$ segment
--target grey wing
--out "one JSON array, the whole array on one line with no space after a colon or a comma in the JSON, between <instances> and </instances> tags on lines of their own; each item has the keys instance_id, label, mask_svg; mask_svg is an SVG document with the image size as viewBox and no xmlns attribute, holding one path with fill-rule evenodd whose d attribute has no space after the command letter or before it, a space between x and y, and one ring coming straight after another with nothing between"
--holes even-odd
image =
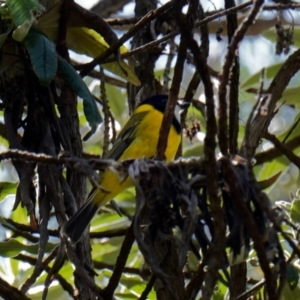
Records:
<instances>
[{"instance_id":1,"label":"grey wing","mask_svg":"<svg viewBox=\"0 0 300 300\"><path fill-rule=\"evenodd\" d=\"M144 117L148 112L149 111L145 111L143 112L137 113L132 116L121 131L118 136L112 148L109 152L107 156L107 158L118 160L122 155L125 150L127 149L134 139L135 138L135 134L136 128L143 119Z\"/></svg>"}]
</instances>

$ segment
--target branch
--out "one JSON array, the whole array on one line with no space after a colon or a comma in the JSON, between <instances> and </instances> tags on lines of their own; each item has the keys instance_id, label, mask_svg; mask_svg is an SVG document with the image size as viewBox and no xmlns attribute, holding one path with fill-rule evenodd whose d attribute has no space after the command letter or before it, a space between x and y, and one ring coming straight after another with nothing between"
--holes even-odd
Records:
<instances>
[{"instance_id":1,"label":"branch","mask_svg":"<svg viewBox=\"0 0 300 300\"><path fill-rule=\"evenodd\" d=\"M180 30L176 30L166 35L161 38L128 52L124 53L120 55L121 58L125 58L129 57L138 53L141 53L150 49L162 43L171 39L180 34ZM222 10L207 17L200 21L196 21L194 25L195 25L195 29L196 28L209 23L213 20L221 17L235 12L241 9L243 9L253 4L251 0L240 5L230 9L226 10ZM117 60L114 58L108 58L110 59L105 59L105 62L111 62Z\"/></svg>"},{"instance_id":2,"label":"branch","mask_svg":"<svg viewBox=\"0 0 300 300\"><path fill-rule=\"evenodd\" d=\"M32 265L34 266L34 270L27 280L23 283L21 287L21 291L24 293L27 293L31 286L35 283L37 279L46 268L50 269L48 266L53 259L54 259L58 252L58 247L56 247L44 260L43 262L39 262L39 259L34 258L34 262ZM38 264L38 268L36 267Z\"/></svg>"},{"instance_id":3,"label":"branch","mask_svg":"<svg viewBox=\"0 0 300 300\"><path fill-rule=\"evenodd\" d=\"M89 173L91 169L96 170L104 170L107 168L112 168L121 173L125 176L128 169L133 162L138 161L144 162L146 161L150 162L154 160L148 159L144 159L128 160L121 162L115 162L114 160L104 159L82 159L75 157L60 157L58 158L43 154L38 154L30 152L24 151L13 150L9 150L0 154L0 161L9 159L18 161L33 162L45 164L64 165L74 171L83 174ZM192 169L199 172L203 171L203 158L194 158L182 159L182 158L175 161L163 164L171 170L174 168L182 167L186 167L187 170ZM149 171L162 169L161 164L150 164L149 167Z\"/></svg>"},{"instance_id":4,"label":"branch","mask_svg":"<svg viewBox=\"0 0 300 300\"><path fill-rule=\"evenodd\" d=\"M127 234L129 228L123 228L119 229L115 229L109 230L102 232L91 232L90 234L90 238L93 239L110 238L123 236Z\"/></svg>"},{"instance_id":5,"label":"branch","mask_svg":"<svg viewBox=\"0 0 300 300\"><path fill-rule=\"evenodd\" d=\"M239 92L239 78L240 72L239 59L238 52L236 52L229 80L230 87L229 96L229 152L232 156L237 153L238 132L239 128L239 104L238 100ZM228 40L230 44L238 27L237 15L238 14L234 13L227 16L227 22ZM228 8L235 7L235 0L225 0L225 7Z\"/></svg>"},{"instance_id":6,"label":"branch","mask_svg":"<svg viewBox=\"0 0 300 300\"><path fill-rule=\"evenodd\" d=\"M278 149L276 148L272 148L266 151L262 152L261 152L255 155L255 161L256 161L255 165L257 165L262 164L266 162L271 161L276 158L282 155L282 152ZM296 136L296 137L285 143L283 145L285 148L291 151L300 146L300 136Z\"/></svg>"},{"instance_id":7,"label":"branch","mask_svg":"<svg viewBox=\"0 0 300 300\"><path fill-rule=\"evenodd\" d=\"M174 74L165 112L160 129L159 138L157 146L157 150L156 159L163 160L165 155L165 151L167 147L168 138L173 118L174 118L174 113L177 102L178 96L183 74L183 69L185 61L187 49L187 45L186 40L184 35L181 35L181 38L178 51L177 59L174 71ZM179 10L174 13L178 14Z\"/></svg>"},{"instance_id":8,"label":"branch","mask_svg":"<svg viewBox=\"0 0 300 300\"><path fill-rule=\"evenodd\" d=\"M100 15L104 18L108 17L113 14L114 14L123 9L123 7L128 3L132 1L130 0L103 0L101 1L100 1L96 4L90 9L91 11Z\"/></svg>"},{"instance_id":9,"label":"branch","mask_svg":"<svg viewBox=\"0 0 300 300\"><path fill-rule=\"evenodd\" d=\"M138 275L143 278L152 276L151 275L151 273L150 269L130 267L124 267L123 271L121 272L131 274ZM107 269L113 271L115 268L115 264L110 264L98 261L93 261L94 267L95 268L100 270L105 269Z\"/></svg>"},{"instance_id":10,"label":"branch","mask_svg":"<svg viewBox=\"0 0 300 300\"><path fill-rule=\"evenodd\" d=\"M30 298L29 298L22 293L16 288L10 285L0 277L0 296L7 300L30 300Z\"/></svg>"},{"instance_id":11,"label":"branch","mask_svg":"<svg viewBox=\"0 0 300 300\"><path fill-rule=\"evenodd\" d=\"M103 146L102 157L106 157L109 149L109 145L110 141L109 139L110 131L110 121L112 125L112 120L110 120L110 115L111 115L107 97L106 92L106 90L104 72L103 68L101 66L100 71L100 93L103 106L104 122L104 131Z\"/></svg>"},{"instance_id":12,"label":"branch","mask_svg":"<svg viewBox=\"0 0 300 300\"><path fill-rule=\"evenodd\" d=\"M248 29L253 23L255 19L260 11L260 9L263 4L263 0L256 0L253 5L252 9L247 19L245 19L240 28L236 32L233 37L228 49L223 67L222 78L220 82L219 91L219 107L220 105L219 113L219 137L220 149L223 155L226 155L228 150L227 123L227 116L226 87L228 83L230 72L236 53L239 44L243 39L245 34Z\"/></svg>"},{"instance_id":13,"label":"branch","mask_svg":"<svg viewBox=\"0 0 300 300\"><path fill-rule=\"evenodd\" d=\"M90 71L94 69L95 66L102 63L121 46L137 32L146 25L160 15L167 11L173 5L172 2L167 2L166 4L157 9L153 11L151 11L145 16L126 33L119 39L109 48L89 63L85 64L80 74L83 77L87 75Z\"/></svg>"},{"instance_id":14,"label":"branch","mask_svg":"<svg viewBox=\"0 0 300 300\"><path fill-rule=\"evenodd\" d=\"M264 95L268 97L267 102L263 111L264 112L257 111L255 117L250 121L249 132L248 137L249 135L248 142L244 138L240 152L243 157L249 152L250 158L253 157L260 140L266 132L269 125L273 117L274 111L277 103L281 98L283 93L292 77L299 71L300 67L300 48L291 55L287 59L278 72ZM247 148L247 150L245 146L247 142Z\"/></svg>"},{"instance_id":15,"label":"branch","mask_svg":"<svg viewBox=\"0 0 300 300\"><path fill-rule=\"evenodd\" d=\"M65 291L67 291L72 298L74 294L74 292L73 287L59 274L57 274L56 277L57 280ZM20 261L26 262L32 265L33 267L36 263L36 258L28 256L23 254L20 254L13 258ZM45 265L45 271L48 272L50 271L50 267L47 265ZM0 290L1 292L1 288Z\"/></svg>"},{"instance_id":16,"label":"branch","mask_svg":"<svg viewBox=\"0 0 300 300\"><path fill-rule=\"evenodd\" d=\"M286 157L300 169L300 158L296 155L282 143L276 138L276 136L269 133L266 133L264 136L266 139L273 143L274 146L279 150L281 154L285 155Z\"/></svg>"},{"instance_id":17,"label":"branch","mask_svg":"<svg viewBox=\"0 0 300 300\"><path fill-rule=\"evenodd\" d=\"M111 276L108 284L104 290L103 291L103 298L106 299L111 299L113 295L115 290L119 284L120 279L124 270L125 266L133 244L135 239L133 231L133 222L132 222L128 230L124 240L121 247L119 255L116 262L114 270Z\"/></svg>"},{"instance_id":18,"label":"branch","mask_svg":"<svg viewBox=\"0 0 300 300\"><path fill-rule=\"evenodd\" d=\"M211 215L213 220L214 238L213 242L214 246L210 249L211 253L211 258L205 280L205 287L202 294L204 299L209 299L213 293L213 289L218 276L218 272L223 263L223 259L225 246L225 226L223 212L220 205L221 204L221 200L218 194L218 179L216 159L215 154L216 142L215 138L217 130L215 115L214 96L212 84L206 59L202 54L197 43L193 38L189 27L185 19L182 17L179 22L179 26L182 34L186 36L188 45L194 57L195 63L204 85L204 89L205 93L207 114L206 123L207 133L205 139L204 149L205 155L205 169L208 180L207 185L208 196L210 200Z\"/></svg>"},{"instance_id":19,"label":"branch","mask_svg":"<svg viewBox=\"0 0 300 300\"><path fill-rule=\"evenodd\" d=\"M259 232L256 225L253 217L243 197L238 184L238 179L232 167L231 161L224 157L220 159L222 172L227 184L233 199L235 199L235 203L240 214L242 218L248 233L253 241L254 245L259 261L261 267L264 273L266 282L266 288L269 298L274 300L278 299L278 292L276 286L276 282L275 277L270 267L270 263L267 256L263 242L263 236Z\"/></svg>"}]
</instances>

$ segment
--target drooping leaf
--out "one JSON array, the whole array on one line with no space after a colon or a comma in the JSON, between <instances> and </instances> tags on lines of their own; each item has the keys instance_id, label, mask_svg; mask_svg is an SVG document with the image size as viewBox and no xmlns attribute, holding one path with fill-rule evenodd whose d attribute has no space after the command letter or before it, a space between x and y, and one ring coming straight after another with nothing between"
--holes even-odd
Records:
<instances>
[{"instance_id":1,"label":"drooping leaf","mask_svg":"<svg viewBox=\"0 0 300 300\"><path fill-rule=\"evenodd\" d=\"M4 242L0 242L0 250L1 248L0 255L2 257L13 257L17 255L21 252L24 251L33 254L37 254L38 252L39 246L38 242L37 244L26 245L21 243L15 239L11 239L8 241ZM46 252L49 252L54 249L57 245L48 243L46 247Z\"/></svg>"},{"instance_id":2,"label":"drooping leaf","mask_svg":"<svg viewBox=\"0 0 300 300\"><path fill-rule=\"evenodd\" d=\"M6 32L1 34L0 37L0 47L1 49L4 44L9 34L11 29Z\"/></svg>"},{"instance_id":3,"label":"drooping leaf","mask_svg":"<svg viewBox=\"0 0 300 300\"><path fill-rule=\"evenodd\" d=\"M287 281L291 290L293 290L297 287L299 280L299 275L298 271L292 264L288 264L287 267Z\"/></svg>"},{"instance_id":4,"label":"drooping leaf","mask_svg":"<svg viewBox=\"0 0 300 300\"><path fill-rule=\"evenodd\" d=\"M16 192L17 183L3 182L1 182L0 185L0 201L2 201L7 195L11 194L15 194Z\"/></svg>"},{"instance_id":5,"label":"drooping leaf","mask_svg":"<svg viewBox=\"0 0 300 300\"><path fill-rule=\"evenodd\" d=\"M283 92L282 99L286 104L295 105L298 109L300 106L299 99L300 87L295 87L291 88L288 88Z\"/></svg>"},{"instance_id":6,"label":"drooping leaf","mask_svg":"<svg viewBox=\"0 0 300 300\"><path fill-rule=\"evenodd\" d=\"M102 121L102 119L97 106L94 98L81 78L75 70L65 59L59 58L58 61L58 66L65 79L73 89L79 97L83 98L83 108L85 116L91 128L91 130L85 138L85 140L89 138L91 134L93 134L99 125Z\"/></svg>"},{"instance_id":7,"label":"drooping leaf","mask_svg":"<svg viewBox=\"0 0 300 300\"><path fill-rule=\"evenodd\" d=\"M72 299L71 298L67 292L63 288L61 285L53 285L49 290L47 295L47 299L63 300L70 299ZM31 294L30 295L30 299L33 300L38 300L43 299L44 285L44 281L43 284L41 284L39 289L37 289L39 292Z\"/></svg>"},{"instance_id":8,"label":"drooping leaf","mask_svg":"<svg viewBox=\"0 0 300 300\"><path fill-rule=\"evenodd\" d=\"M263 72L259 71L252 75L248 78L241 84L241 88L244 89L251 86L256 85L258 86L259 84L262 73ZM265 78L268 79L272 79L277 73L281 67L283 63L279 63L266 68L265 69Z\"/></svg>"},{"instance_id":9,"label":"drooping leaf","mask_svg":"<svg viewBox=\"0 0 300 300\"><path fill-rule=\"evenodd\" d=\"M28 21L17 27L18 28L14 30L12 35L13 39L19 42L22 42L26 37L32 25L33 25L35 21L33 18L32 20Z\"/></svg>"},{"instance_id":10,"label":"drooping leaf","mask_svg":"<svg viewBox=\"0 0 300 300\"><path fill-rule=\"evenodd\" d=\"M293 290L291 290L287 283L284 287L282 294L280 298L282 300L296 300L300 299L300 288L298 287L297 287Z\"/></svg>"},{"instance_id":11,"label":"drooping leaf","mask_svg":"<svg viewBox=\"0 0 300 300\"><path fill-rule=\"evenodd\" d=\"M261 189L265 189L269 187L274 183L276 182L276 181L279 177L281 175L281 171L278 172L274 175L264 180L258 182L259 185Z\"/></svg>"},{"instance_id":12,"label":"drooping leaf","mask_svg":"<svg viewBox=\"0 0 300 300\"><path fill-rule=\"evenodd\" d=\"M291 217L292 221L296 223L299 222L300 222L300 201L299 197L296 196L293 200L292 202L291 213ZM298 191L299 191L298 189L297 193L298 195Z\"/></svg>"},{"instance_id":13,"label":"drooping leaf","mask_svg":"<svg viewBox=\"0 0 300 300\"><path fill-rule=\"evenodd\" d=\"M101 35L92 29L75 27L69 27L67 34L67 47L78 53L87 55L94 58L98 56L104 52L109 46ZM135 85L138 86L140 85L140 81L135 74L127 64L121 59L120 63L123 70L122 70L117 62L106 63L101 65L102 67L126 80ZM120 54L124 53L129 52L125 46L120 46ZM124 73L124 69L127 75Z\"/></svg>"},{"instance_id":14,"label":"drooping leaf","mask_svg":"<svg viewBox=\"0 0 300 300\"><path fill-rule=\"evenodd\" d=\"M95 31L91 29L83 27L77 27L71 26L67 28L66 43L67 47L75 52L80 54L84 54L93 58L97 57L110 47L109 46L101 35ZM59 2L58 4L41 17L37 25L39 29L43 31L50 38L55 42L57 39L59 28L59 17L60 11L59 6ZM116 62L106 63L102 65L102 67L126 80L137 86L141 85L139 80L128 64L126 64L124 60L120 61L121 66ZM124 45L120 47L120 54L128 52L127 48ZM133 63L135 61L132 59L128 59ZM125 71L127 74L126 76Z\"/></svg>"},{"instance_id":15,"label":"drooping leaf","mask_svg":"<svg viewBox=\"0 0 300 300\"><path fill-rule=\"evenodd\" d=\"M13 0L6 0L6 3L9 9L11 17L16 25L16 26L20 26L26 22L30 21L34 17L33 14L34 12L43 11L45 10L44 6L40 4L39 4L37 0L17 0L19 1Z\"/></svg>"},{"instance_id":16,"label":"drooping leaf","mask_svg":"<svg viewBox=\"0 0 300 300\"><path fill-rule=\"evenodd\" d=\"M28 51L34 71L39 79L43 84L47 84L51 82L55 75L57 70L57 55L56 51L55 46L52 41L51 41L42 33L38 31L31 28L30 32L28 34L24 40L25 45Z\"/></svg>"}]
</instances>

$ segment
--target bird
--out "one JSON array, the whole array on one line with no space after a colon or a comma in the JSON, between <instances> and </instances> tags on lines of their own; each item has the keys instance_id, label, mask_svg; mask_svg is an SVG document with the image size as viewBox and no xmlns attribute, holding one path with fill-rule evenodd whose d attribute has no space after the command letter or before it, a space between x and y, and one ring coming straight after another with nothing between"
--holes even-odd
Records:
<instances>
[{"instance_id":1,"label":"bird","mask_svg":"<svg viewBox=\"0 0 300 300\"><path fill-rule=\"evenodd\" d=\"M160 129L168 98L168 95L154 95L141 102L135 109L132 115L118 135L113 145L106 158L121 161L133 159L137 159L145 157L150 159L155 157L159 136ZM100 188L93 188L89 195L86 203L62 226L61 231L62 236L66 237L74 245L78 242L93 218L102 206L111 200L121 192L134 185L132 180L129 176L124 180L119 179L118 174L107 168L100 176L99 183ZM179 147L181 140L181 134L180 113L182 108L179 102L176 106L168 138L165 154L165 159L167 162L173 160Z\"/></svg>"}]
</instances>

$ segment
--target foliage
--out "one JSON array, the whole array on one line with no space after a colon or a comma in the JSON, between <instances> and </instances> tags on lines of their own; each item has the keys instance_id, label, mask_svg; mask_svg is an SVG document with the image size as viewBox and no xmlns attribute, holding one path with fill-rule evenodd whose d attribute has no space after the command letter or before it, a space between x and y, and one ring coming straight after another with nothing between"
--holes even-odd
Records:
<instances>
[{"instance_id":1,"label":"foliage","mask_svg":"<svg viewBox=\"0 0 300 300\"><path fill-rule=\"evenodd\" d=\"M219 15L214 11L204 14L198 6L194 13L189 9L187 15L180 15L180 0L177 5L166 4L134 26L137 34L146 35L143 28L149 25L159 38L154 42L163 47L136 55L141 64L163 55L167 45L160 38L176 31L181 37L180 41L169 36L170 55L162 70L155 70L157 92L167 91L171 98L177 99L178 83L187 82L187 88L178 92L191 105L184 115L185 133L181 155L187 159L168 164L152 160L114 164L109 161L95 159L109 145L102 140L114 140L116 127L125 123L128 118L128 108L125 89L127 82L136 86L142 84L141 95L146 91L148 82L140 82L141 72L154 70L139 70L134 59L123 60L129 53L124 45L109 55L109 48L119 40L111 29L97 30L104 21L73 3L69 8L61 1L47 9L34 0L26 1L7 0L1 4L0 14L3 24L0 37L1 57L1 106L5 129L1 135L7 140L12 151L0 155L1 160L12 158L11 170L3 172L9 180L14 165L20 179L19 183L2 181L0 185L0 222L2 226L0 248L0 275L13 287L32 299L66 299L75 297L75 288L79 288L82 299L88 299L90 294L109 299L159 299L166 295L184 299L226 299L244 293L243 299L254 295L255 299L271 297L291 300L300 298L298 228L300 219L299 174L299 75L299 50L291 47L291 27L282 27L281 23L258 34L263 35L276 49L286 53L283 59L257 72L246 74L242 64L235 60L239 42L245 39L241 29L235 37L232 33L237 27L230 15L225 19L229 27L221 33L223 40L228 31L232 41L220 66L208 66L204 55L209 46L205 39L207 32L201 26L201 47L192 41L200 33L190 30L207 16L214 14L220 24ZM74 248L61 237L58 229L82 202L80 181L77 176L85 176L94 184L97 173L108 167L136 180L137 196L133 188L121 193L93 219L90 229L90 244L86 238ZM68 49L95 59L101 57L101 67L110 72L91 71L84 81L76 69L82 73L88 65L76 63L68 58ZM191 76L181 76L180 55L187 50ZM258 1L251 5L247 18L254 20L260 10ZM100 104L109 102L103 121L99 112ZM79 125L84 147L76 150ZM256 24L244 22L240 28L255 30ZM299 28L292 25L296 48ZM246 266L247 274L235 270L242 265ZM151 17L156 21L154 30L148 23ZM175 68L171 68L173 56L177 58ZM214 155L221 151L221 158L216 161ZM223 87L229 91L226 98L222 92ZM163 28L166 22L169 27L166 33ZM242 12L238 21L246 17ZM89 244L93 252L89 258ZM198 1L189 1L192 7ZM144 210L147 202L147 219ZM214 126L214 114L218 118ZM99 78L103 89L98 87ZM77 101L74 94L83 100ZM298 4L287 4L287 8ZM212 78L216 84L210 86ZM217 139L217 147L212 146Z\"/></svg>"}]
</instances>

